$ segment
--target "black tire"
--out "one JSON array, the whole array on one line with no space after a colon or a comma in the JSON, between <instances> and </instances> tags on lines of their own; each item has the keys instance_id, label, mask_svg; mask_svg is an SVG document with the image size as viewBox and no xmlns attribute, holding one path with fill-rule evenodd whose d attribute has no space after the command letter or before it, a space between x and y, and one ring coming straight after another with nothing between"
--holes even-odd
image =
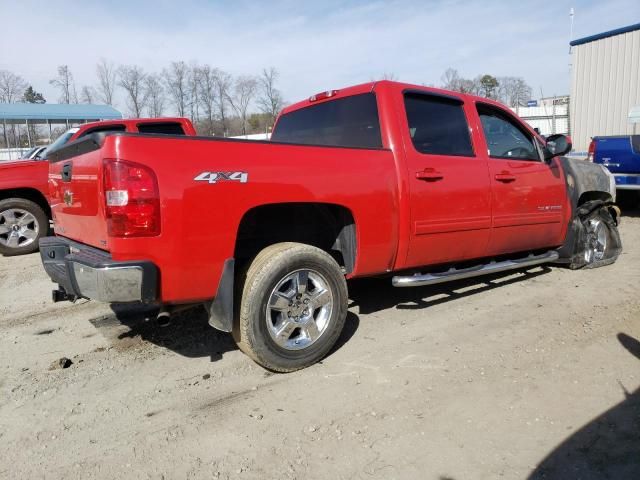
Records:
<instances>
[{"instance_id":1,"label":"black tire","mask_svg":"<svg viewBox=\"0 0 640 480\"><path fill-rule=\"evenodd\" d=\"M0 201L0 254L7 256L19 255L32 253L38 250L39 240L42 237L47 235L49 230L49 219L47 215L41 207L33 201L21 198L9 198ZM13 212L12 217L19 220L20 216L16 217L15 211L22 212L27 212L33 220L27 227L31 234L35 238L29 238L15 234L10 240L10 236L13 232L7 231L8 227L14 228L8 223L10 220L9 214ZM23 219L25 214L20 214Z\"/></svg>"},{"instance_id":2,"label":"black tire","mask_svg":"<svg viewBox=\"0 0 640 480\"><path fill-rule=\"evenodd\" d=\"M244 277L239 279L241 292L238 312L233 331L234 337L240 349L263 367L276 372L289 372L304 368L321 360L332 348L342 332L347 312L348 293L345 278L338 264L329 254L313 246L297 243L278 243L265 248L250 263ZM292 298L284 300L288 305L267 308L269 300L277 296L284 297L276 287L292 292ZM274 331L286 324L287 329L295 327L291 334L277 335ZM322 303L329 295L330 290L331 308ZM304 289L295 287L302 282L301 278L305 278ZM299 342L303 345L308 342L308 346L298 347ZM290 308L288 312L279 310ZM321 301L319 292L323 292Z\"/></svg>"},{"instance_id":3,"label":"black tire","mask_svg":"<svg viewBox=\"0 0 640 480\"><path fill-rule=\"evenodd\" d=\"M602 207L592 212L581 219L584 229L581 253L583 257L584 268L595 268L614 263L621 252L622 248L620 237L616 224L607 207Z\"/></svg>"}]
</instances>

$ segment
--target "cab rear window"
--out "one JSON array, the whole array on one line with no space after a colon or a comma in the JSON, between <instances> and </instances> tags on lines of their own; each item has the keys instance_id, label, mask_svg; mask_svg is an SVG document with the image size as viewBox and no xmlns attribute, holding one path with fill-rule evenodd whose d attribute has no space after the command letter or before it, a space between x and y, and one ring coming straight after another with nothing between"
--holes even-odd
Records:
<instances>
[{"instance_id":1,"label":"cab rear window","mask_svg":"<svg viewBox=\"0 0 640 480\"><path fill-rule=\"evenodd\" d=\"M172 122L163 122L161 123L142 123L137 125L138 131L139 133L154 134L181 135L185 135L184 129L180 123Z\"/></svg>"},{"instance_id":2,"label":"cab rear window","mask_svg":"<svg viewBox=\"0 0 640 480\"><path fill-rule=\"evenodd\" d=\"M277 142L346 147L353 147L377 149L382 148L382 144L376 98L372 92L329 101L290 112L280 117L270 140Z\"/></svg>"}]
</instances>

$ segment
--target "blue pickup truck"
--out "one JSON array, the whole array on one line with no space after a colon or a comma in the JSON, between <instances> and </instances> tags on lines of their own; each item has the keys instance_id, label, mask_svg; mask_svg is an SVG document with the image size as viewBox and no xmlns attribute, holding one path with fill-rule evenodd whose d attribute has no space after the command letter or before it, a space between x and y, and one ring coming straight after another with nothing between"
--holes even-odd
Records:
<instances>
[{"instance_id":1,"label":"blue pickup truck","mask_svg":"<svg viewBox=\"0 0 640 480\"><path fill-rule=\"evenodd\" d=\"M588 158L592 162L600 164L608 168L615 178L617 190L636 190L640 191L640 135L626 135L624 136L597 136L593 138L589 147Z\"/></svg>"}]
</instances>

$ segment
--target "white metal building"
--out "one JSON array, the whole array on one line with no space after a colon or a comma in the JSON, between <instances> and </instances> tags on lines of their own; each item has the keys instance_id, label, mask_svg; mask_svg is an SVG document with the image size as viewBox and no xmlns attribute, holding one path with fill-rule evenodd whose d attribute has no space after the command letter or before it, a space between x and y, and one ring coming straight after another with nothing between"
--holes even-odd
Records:
<instances>
[{"instance_id":1,"label":"white metal building","mask_svg":"<svg viewBox=\"0 0 640 480\"><path fill-rule=\"evenodd\" d=\"M585 151L588 147L591 137L598 135L616 135L640 133L640 127L631 122L631 112L633 108L640 105L640 23L630 26L571 41L571 54L572 74L570 100L570 131L575 151Z\"/></svg>"},{"instance_id":2,"label":"white metal building","mask_svg":"<svg viewBox=\"0 0 640 480\"><path fill-rule=\"evenodd\" d=\"M537 128L540 133L546 136L558 133L567 135L569 132L569 113L568 108L569 96L561 96L545 98L535 102L537 106L517 106L511 108L518 116L529 124L533 128Z\"/></svg>"}]
</instances>

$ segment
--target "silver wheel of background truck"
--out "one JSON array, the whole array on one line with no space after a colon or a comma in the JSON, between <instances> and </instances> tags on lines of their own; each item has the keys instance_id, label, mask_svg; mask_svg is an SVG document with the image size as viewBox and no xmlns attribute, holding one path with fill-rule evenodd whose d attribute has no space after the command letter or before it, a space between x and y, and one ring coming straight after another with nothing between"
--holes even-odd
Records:
<instances>
[{"instance_id":1,"label":"silver wheel of background truck","mask_svg":"<svg viewBox=\"0 0 640 480\"><path fill-rule=\"evenodd\" d=\"M0 253L7 256L31 253L37 251L39 238L47 233L49 226L49 221L45 213L40 206L29 200L17 198L8 198L0 201Z\"/></svg>"},{"instance_id":2,"label":"silver wheel of background truck","mask_svg":"<svg viewBox=\"0 0 640 480\"><path fill-rule=\"evenodd\" d=\"M247 269L244 283L240 284L241 294L238 317L233 333L240 349L265 368L279 372L289 372L309 366L322 359L334 345L343 329L347 311L347 289L344 275L336 261L326 252L310 245L295 243L279 243L265 248L256 256Z\"/></svg>"}]
</instances>

